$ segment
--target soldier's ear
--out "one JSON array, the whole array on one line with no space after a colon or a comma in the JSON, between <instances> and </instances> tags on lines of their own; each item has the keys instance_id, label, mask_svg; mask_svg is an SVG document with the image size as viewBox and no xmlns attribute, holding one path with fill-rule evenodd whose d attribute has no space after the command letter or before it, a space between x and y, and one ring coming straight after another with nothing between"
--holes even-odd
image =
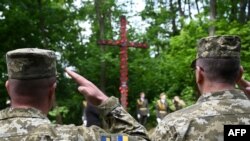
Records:
<instances>
[{"instance_id":1,"label":"soldier's ear","mask_svg":"<svg viewBox=\"0 0 250 141\"><path fill-rule=\"evenodd\" d=\"M198 66L196 66L195 74L196 78L196 83L199 84L203 83L204 79L204 72L202 68Z\"/></svg>"},{"instance_id":2,"label":"soldier's ear","mask_svg":"<svg viewBox=\"0 0 250 141\"><path fill-rule=\"evenodd\" d=\"M54 83L53 84L49 89L48 102L48 110L49 110L53 107L55 100L55 91L57 84L56 82Z\"/></svg>"},{"instance_id":3,"label":"soldier's ear","mask_svg":"<svg viewBox=\"0 0 250 141\"><path fill-rule=\"evenodd\" d=\"M10 90L9 81L8 79L5 83L5 86L8 92L8 94Z\"/></svg>"},{"instance_id":4,"label":"soldier's ear","mask_svg":"<svg viewBox=\"0 0 250 141\"><path fill-rule=\"evenodd\" d=\"M55 90L57 86L57 85L56 81L54 84L53 82L53 86L52 84L50 88L49 87L49 92L50 94L49 93L50 97L53 97L51 96L55 94Z\"/></svg>"}]
</instances>

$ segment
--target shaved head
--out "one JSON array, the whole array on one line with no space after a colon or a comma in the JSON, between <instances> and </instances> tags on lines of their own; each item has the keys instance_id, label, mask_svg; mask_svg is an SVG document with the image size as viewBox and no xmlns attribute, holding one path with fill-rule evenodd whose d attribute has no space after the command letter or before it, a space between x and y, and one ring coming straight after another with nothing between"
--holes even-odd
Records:
<instances>
[{"instance_id":1,"label":"shaved head","mask_svg":"<svg viewBox=\"0 0 250 141\"><path fill-rule=\"evenodd\" d=\"M239 74L240 68L240 61L239 59L231 58L201 58L203 59L198 59L196 63L198 63L195 65L199 66L204 69L205 74L206 78L213 82L217 82L224 83L234 84Z\"/></svg>"}]
</instances>

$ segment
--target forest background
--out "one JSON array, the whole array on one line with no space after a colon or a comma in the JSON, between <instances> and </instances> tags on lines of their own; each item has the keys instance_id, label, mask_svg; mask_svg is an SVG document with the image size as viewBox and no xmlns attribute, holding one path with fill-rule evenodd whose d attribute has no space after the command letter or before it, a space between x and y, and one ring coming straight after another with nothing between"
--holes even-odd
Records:
<instances>
[{"instance_id":1,"label":"forest background","mask_svg":"<svg viewBox=\"0 0 250 141\"><path fill-rule=\"evenodd\" d=\"M120 97L119 90L119 47L103 46L96 44L99 39L119 39L119 17L123 15L127 16L128 22L128 36L129 40L134 41L145 42L149 44L149 49L141 49L129 48L128 60L129 64L129 94L128 99L129 103L128 108L129 113L135 117L136 113L136 99L141 91L145 92L150 104L151 114L147 126L151 127L156 125L155 114L155 101L158 99L161 92L165 92L171 109L175 111L171 99L178 94L188 105L194 104L197 99L197 91L194 80L194 74L190 67L190 63L195 59L196 46L198 39L211 35L238 35L242 38L241 63L245 70L244 77L250 81L250 0L137 0L33 0L0 0L0 69L1 75L0 88L0 108L5 109L8 96L4 86L6 80L7 80L5 56L6 52L18 48L34 47L55 50L57 55L58 82L55 107L50 113L49 118L55 122L68 124L73 123L77 125L81 125L82 105L83 98L77 91L77 85L65 76L64 71L64 67L71 67L98 86L103 91L110 96Z\"/></svg>"}]
</instances>

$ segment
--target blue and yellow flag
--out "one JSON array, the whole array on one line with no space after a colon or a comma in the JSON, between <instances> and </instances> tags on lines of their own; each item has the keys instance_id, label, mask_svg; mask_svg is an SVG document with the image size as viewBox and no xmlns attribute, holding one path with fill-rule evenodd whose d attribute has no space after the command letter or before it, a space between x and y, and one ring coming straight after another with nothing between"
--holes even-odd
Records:
<instances>
[{"instance_id":1,"label":"blue and yellow flag","mask_svg":"<svg viewBox=\"0 0 250 141\"><path fill-rule=\"evenodd\" d=\"M118 135L117 137L117 141L128 141L128 136L124 135Z\"/></svg>"},{"instance_id":2,"label":"blue and yellow flag","mask_svg":"<svg viewBox=\"0 0 250 141\"><path fill-rule=\"evenodd\" d=\"M101 141L111 141L111 138L107 136L103 135L101 137Z\"/></svg>"},{"instance_id":3,"label":"blue and yellow flag","mask_svg":"<svg viewBox=\"0 0 250 141\"><path fill-rule=\"evenodd\" d=\"M101 141L129 141L129 137L127 135L113 134L104 135L106 134L102 135L101 136Z\"/></svg>"}]
</instances>

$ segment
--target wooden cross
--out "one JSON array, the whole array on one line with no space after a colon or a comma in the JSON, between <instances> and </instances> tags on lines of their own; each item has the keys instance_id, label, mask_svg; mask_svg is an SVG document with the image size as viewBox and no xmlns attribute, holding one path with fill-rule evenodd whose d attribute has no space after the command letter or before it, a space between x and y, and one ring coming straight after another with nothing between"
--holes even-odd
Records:
<instances>
[{"instance_id":1,"label":"wooden cross","mask_svg":"<svg viewBox=\"0 0 250 141\"><path fill-rule=\"evenodd\" d=\"M119 88L121 96L121 102L122 106L126 109L127 107L128 101L127 103L128 89L128 83L127 85L128 79L128 65L127 61L128 57L127 53L128 47L145 48L147 48L147 44L143 43L132 42L128 41L127 36L126 25L127 23L126 18L125 16L121 16L120 19L120 39L118 40L101 40L97 43L103 45L119 46L120 48L120 86Z\"/></svg>"}]
</instances>

